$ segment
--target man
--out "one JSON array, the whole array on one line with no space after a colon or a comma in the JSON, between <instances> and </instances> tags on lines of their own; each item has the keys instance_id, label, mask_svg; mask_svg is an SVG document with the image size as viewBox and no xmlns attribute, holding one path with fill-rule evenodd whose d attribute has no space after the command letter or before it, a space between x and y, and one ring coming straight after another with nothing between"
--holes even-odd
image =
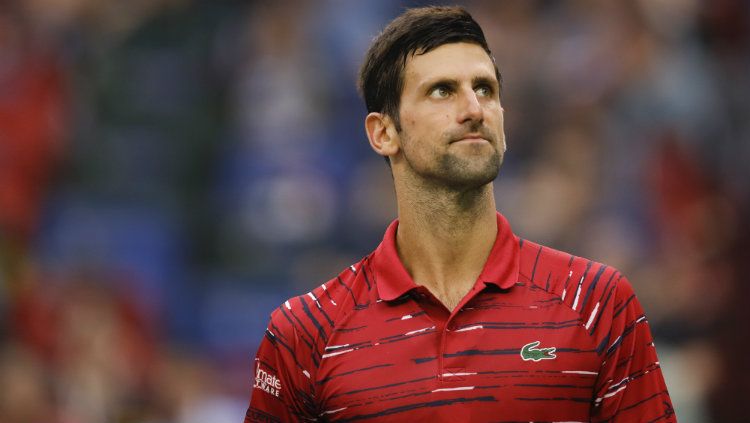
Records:
<instances>
[{"instance_id":1,"label":"man","mask_svg":"<svg viewBox=\"0 0 750 423\"><path fill-rule=\"evenodd\" d=\"M464 9L448 7L413 8L394 20L372 44L361 71L360 86L369 112L364 123L371 147L390 162L398 204L398 220L391 224L376 251L309 293L287 301L274 312L254 363L254 387L245 422L336 421L435 421L458 422L566 421L675 421L647 321L627 279L613 268L541 246L514 236L506 219L495 210L492 183L498 173L505 149L499 74L480 27Z\"/></svg>"}]
</instances>

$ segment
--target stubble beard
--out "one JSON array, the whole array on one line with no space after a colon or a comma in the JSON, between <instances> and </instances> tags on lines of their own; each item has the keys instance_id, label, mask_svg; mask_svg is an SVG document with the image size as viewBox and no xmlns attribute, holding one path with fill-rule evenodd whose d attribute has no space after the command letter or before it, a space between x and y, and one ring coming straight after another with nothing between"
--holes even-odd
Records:
<instances>
[{"instance_id":1,"label":"stubble beard","mask_svg":"<svg viewBox=\"0 0 750 423\"><path fill-rule=\"evenodd\" d=\"M502 161L502 157L498 151L493 148L492 155L485 157L473 158L459 157L458 155L447 153L440 156L435 171L435 178L439 180L448 188L455 191L469 191L478 189L492 182L497 178ZM484 163L479 164L475 162L480 160Z\"/></svg>"},{"instance_id":2,"label":"stubble beard","mask_svg":"<svg viewBox=\"0 0 750 423\"><path fill-rule=\"evenodd\" d=\"M492 154L470 154L462 155L448 150L422 160L411 156L404 149L404 158L412 174L432 186L459 193L464 193L478 190L492 182L497 178L503 159L504 147L502 153L498 148L498 143L493 136L491 140ZM403 132L404 146L411 142L410 136ZM453 139L449 133L445 138ZM504 145L504 139L499 141Z\"/></svg>"}]
</instances>

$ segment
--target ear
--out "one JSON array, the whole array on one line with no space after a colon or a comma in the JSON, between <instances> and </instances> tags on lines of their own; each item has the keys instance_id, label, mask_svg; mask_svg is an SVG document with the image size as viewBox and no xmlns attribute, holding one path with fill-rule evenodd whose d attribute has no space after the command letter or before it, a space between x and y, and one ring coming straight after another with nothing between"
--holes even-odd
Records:
<instances>
[{"instance_id":1,"label":"ear","mask_svg":"<svg viewBox=\"0 0 750 423\"><path fill-rule=\"evenodd\" d=\"M392 119L388 116L381 113L374 112L368 114L365 120L365 129L372 149L379 155L391 157L398 153L400 146L400 141Z\"/></svg>"}]
</instances>

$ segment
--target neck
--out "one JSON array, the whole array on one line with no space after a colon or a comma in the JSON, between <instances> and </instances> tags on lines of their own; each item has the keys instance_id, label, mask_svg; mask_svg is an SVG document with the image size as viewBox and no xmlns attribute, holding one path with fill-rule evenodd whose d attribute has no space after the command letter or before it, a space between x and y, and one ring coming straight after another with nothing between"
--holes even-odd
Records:
<instances>
[{"instance_id":1,"label":"neck","mask_svg":"<svg viewBox=\"0 0 750 423\"><path fill-rule=\"evenodd\" d=\"M482 270L496 239L497 231L496 210L491 183L475 189L461 191L442 188L411 187L402 185L396 187L399 215L399 225L397 235L397 245L400 258L415 282L426 287L450 309L454 308L475 283Z\"/></svg>"}]
</instances>

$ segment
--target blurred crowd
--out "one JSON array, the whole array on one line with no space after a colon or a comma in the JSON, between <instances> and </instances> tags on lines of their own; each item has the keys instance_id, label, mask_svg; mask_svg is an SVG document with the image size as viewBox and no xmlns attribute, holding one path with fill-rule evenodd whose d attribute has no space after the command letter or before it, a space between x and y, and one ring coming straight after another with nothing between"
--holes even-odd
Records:
<instances>
[{"instance_id":1,"label":"blurred crowd","mask_svg":"<svg viewBox=\"0 0 750 423\"><path fill-rule=\"evenodd\" d=\"M0 2L0 376L0 423L218 423L242 421L249 394L252 359L271 311L286 298L320 284L373 249L397 210L386 163L369 150L363 129L364 107L355 89L358 67L373 36L405 7L426 4L412 1L83 0L7 0ZM750 390L750 297L741 284L750 264L750 9L745 0L568 0L462 1L483 27L501 71L509 150L495 187L498 206L520 236L618 267L633 282L651 323L670 391L681 422L746 422L746 398Z\"/></svg>"}]
</instances>

